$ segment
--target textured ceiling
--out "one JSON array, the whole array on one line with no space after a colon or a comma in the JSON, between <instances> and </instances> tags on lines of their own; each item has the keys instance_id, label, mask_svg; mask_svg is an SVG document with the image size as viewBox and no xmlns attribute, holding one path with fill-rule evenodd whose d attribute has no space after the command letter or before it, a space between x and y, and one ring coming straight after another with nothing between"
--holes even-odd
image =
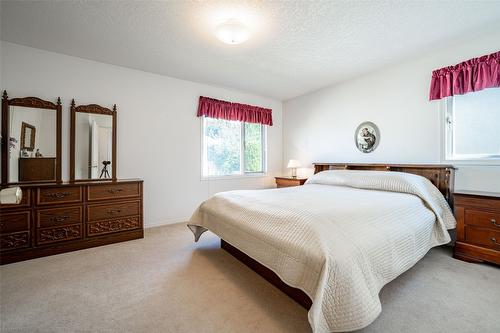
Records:
<instances>
[{"instance_id":1,"label":"textured ceiling","mask_svg":"<svg viewBox=\"0 0 500 333\"><path fill-rule=\"evenodd\" d=\"M500 1L387 1L296 1L278 2L250 1L201 1L143 2L123 1L117 2L1 1L1 39L7 41L79 57L184 79L239 89L285 100L364 73L397 61L423 54L434 48L458 41L466 34L473 36L482 32L500 28ZM251 28L252 38L242 45L225 45L214 37L215 26L229 18L237 18Z\"/></svg>"}]
</instances>

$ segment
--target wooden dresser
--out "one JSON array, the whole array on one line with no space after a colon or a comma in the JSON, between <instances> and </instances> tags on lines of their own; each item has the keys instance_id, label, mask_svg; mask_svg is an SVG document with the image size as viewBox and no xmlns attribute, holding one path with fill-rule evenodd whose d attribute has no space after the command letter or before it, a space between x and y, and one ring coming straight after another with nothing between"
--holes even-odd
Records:
<instances>
[{"instance_id":1,"label":"wooden dresser","mask_svg":"<svg viewBox=\"0 0 500 333\"><path fill-rule=\"evenodd\" d=\"M307 180L307 178L303 178L283 177L275 177L275 180L278 188L287 187L300 186L304 184Z\"/></svg>"},{"instance_id":2,"label":"wooden dresser","mask_svg":"<svg viewBox=\"0 0 500 333\"><path fill-rule=\"evenodd\" d=\"M454 257L469 262L481 262L485 261L500 265L500 194L496 194L475 192L463 192L454 194L455 210L455 214L457 221L457 238L454 249Z\"/></svg>"},{"instance_id":3,"label":"wooden dresser","mask_svg":"<svg viewBox=\"0 0 500 333\"><path fill-rule=\"evenodd\" d=\"M20 205L0 205L0 263L4 264L76 250L124 241L143 237L143 180L119 180L117 181L93 181L83 182L21 185L24 196Z\"/></svg>"}]
</instances>

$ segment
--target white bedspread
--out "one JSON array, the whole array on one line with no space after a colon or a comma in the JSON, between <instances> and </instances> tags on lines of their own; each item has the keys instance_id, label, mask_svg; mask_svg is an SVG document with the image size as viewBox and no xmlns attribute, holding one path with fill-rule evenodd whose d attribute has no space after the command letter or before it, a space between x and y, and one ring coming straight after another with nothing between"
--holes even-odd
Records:
<instances>
[{"instance_id":1,"label":"white bedspread","mask_svg":"<svg viewBox=\"0 0 500 333\"><path fill-rule=\"evenodd\" d=\"M383 286L411 267L426 254L431 247L449 242L450 238L446 229L454 228L456 223L447 203L439 191L425 178L405 173L391 172L335 170L322 172L315 175L303 186L290 188L246 191L235 191L220 193L202 203L192 216L189 225L202 227L208 229L279 275L287 284L301 289L314 301L307 317L314 332L347 331L359 329L371 323L382 312L378 293Z\"/></svg>"}]
</instances>

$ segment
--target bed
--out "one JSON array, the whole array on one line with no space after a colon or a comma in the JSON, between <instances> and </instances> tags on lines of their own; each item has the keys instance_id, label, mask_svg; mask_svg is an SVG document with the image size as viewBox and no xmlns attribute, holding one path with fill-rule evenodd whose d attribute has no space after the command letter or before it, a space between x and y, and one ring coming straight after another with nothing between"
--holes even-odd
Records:
<instances>
[{"instance_id":1,"label":"bed","mask_svg":"<svg viewBox=\"0 0 500 333\"><path fill-rule=\"evenodd\" d=\"M204 231L210 230L221 238L221 246L288 294L309 310L308 318L314 332L336 332L357 330L370 324L382 312L378 293L382 287L410 268L433 247L447 243L451 240L447 230L455 227L455 220L451 212L454 168L450 166L434 165L380 165L316 163L314 175L302 187L263 190L231 191L217 194L200 205L188 223L197 241Z\"/></svg>"}]
</instances>

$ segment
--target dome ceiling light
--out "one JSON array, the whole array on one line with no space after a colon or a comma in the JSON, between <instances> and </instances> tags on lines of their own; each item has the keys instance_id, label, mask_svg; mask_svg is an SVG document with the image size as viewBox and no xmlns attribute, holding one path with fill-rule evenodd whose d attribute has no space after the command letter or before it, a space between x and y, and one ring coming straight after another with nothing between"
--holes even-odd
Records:
<instances>
[{"instance_id":1,"label":"dome ceiling light","mask_svg":"<svg viewBox=\"0 0 500 333\"><path fill-rule=\"evenodd\" d=\"M235 19L230 19L216 27L216 37L224 43L233 45L240 44L244 42L249 39L250 35L248 28L242 23Z\"/></svg>"}]
</instances>

